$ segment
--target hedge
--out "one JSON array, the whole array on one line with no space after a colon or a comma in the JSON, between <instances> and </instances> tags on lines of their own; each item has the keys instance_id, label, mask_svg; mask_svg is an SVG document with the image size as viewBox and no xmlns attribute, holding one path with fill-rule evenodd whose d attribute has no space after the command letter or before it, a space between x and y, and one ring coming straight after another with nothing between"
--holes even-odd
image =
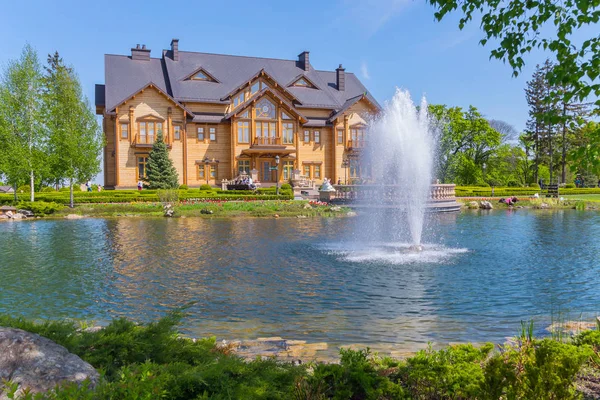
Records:
<instances>
[{"instance_id":1,"label":"hedge","mask_svg":"<svg viewBox=\"0 0 600 400\"><path fill-rule=\"evenodd\" d=\"M494 190L493 195L497 197L516 196L530 196L536 193L542 194L544 191L540 189L525 187L496 187ZM492 196L492 189L490 188L457 186L455 190L457 197L488 197ZM595 194L600 194L600 188L559 188L559 195Z\"/></svg>"}]
</instances>

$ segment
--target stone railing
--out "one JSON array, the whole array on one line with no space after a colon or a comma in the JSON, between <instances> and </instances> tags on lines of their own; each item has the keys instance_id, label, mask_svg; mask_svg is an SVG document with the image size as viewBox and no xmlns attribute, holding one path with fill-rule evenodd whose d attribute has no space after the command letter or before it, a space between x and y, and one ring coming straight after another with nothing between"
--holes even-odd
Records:
<instances>
[{"instance_id":1,"label":"stone railing","mask_svg":"<svg viewBox=\"0 0 600 400\"><path fill-rule=\"evenodd\" d=\"M389 203L393 203L403 198L402 193L408 189L398 185L334 185L335 193L331 198L341 201L372 201L376 199L380 202ZM455 201L455 184L432 184L430 191L429 202L438 202Z\"/></svg>"}]
</instances>

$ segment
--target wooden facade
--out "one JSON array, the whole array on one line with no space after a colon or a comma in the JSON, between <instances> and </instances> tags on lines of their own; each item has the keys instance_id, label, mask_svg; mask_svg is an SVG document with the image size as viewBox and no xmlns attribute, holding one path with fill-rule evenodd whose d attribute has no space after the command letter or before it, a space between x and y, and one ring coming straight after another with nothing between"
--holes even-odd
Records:
<instances>
[{"instance_id":1,"label":"wooden facade","mask_svg":"<svg viewBox=\"0 0 600 400\"><path fill-rule=\"evenodd\" d=\"M263 70L233 90L226 99L217 104L213 101L189 101L175 98L151 82L134 92L109 110L97 101L97 111L103 115L103 128L105 135L104 166L105 184L107 188L134 188L144 173L146 159L159 130L163 134L181 183L196 188L202 184L219 185L223 179L231 179L243 172L254 173L262 184L289 181L295 170L320 184L326 176L334 182L346 182L359 177L360 171L352 163L366 142L365 126L368 115L378 112L379 106L365 94L354 99L351 105L339 109L311 107L303 108L294 95ZM277 171L273 171L276 155L280 160ZM213 80L217 80L201 69L201 75ZM312 85L308 79L301 84Z\"/></svg>"}]
</instances>

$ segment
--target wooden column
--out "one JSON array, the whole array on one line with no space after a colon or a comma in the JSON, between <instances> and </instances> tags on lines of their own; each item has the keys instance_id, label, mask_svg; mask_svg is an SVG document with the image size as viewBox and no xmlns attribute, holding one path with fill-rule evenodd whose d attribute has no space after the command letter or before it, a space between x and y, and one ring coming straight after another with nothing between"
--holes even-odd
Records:
<instances>
[{"instance_id":1,"label":"wooden column","mask_svg":"<svg viewBox=\"0 0 600 400\"><path fill-rule=\"evenodd\" d=\"M120 181L119 176L119 141L119 136L117 128L118 112L118 108L119 107L115 108L115 115L110 118L114 118L113 124L114 122L115 144L115 176L116 174L115 181L115 187L119 186Z\"/></svg>"},{"instance_id":2,"label":"wooden column","mask_svg":"<svg viewBox=\"0 0 600 400\"><path fill-rule=\"evenodd\" d=\"M249 129L250 137L250 144L251 146L254 142L255 134L255 104L254 101L252 105L250 108L251 116L251 120ZM262 132L263 138L264 136L264 132Z\"/></svg>"},{"instance_id":3,"label":"wooden column","mask_svg":"<svg viewBox=\"0 0 600 400\"><path fill-rule=\"evenodd\" d=\"M333 125L332 132L332 166L332 176L331 180L332 184L336 184L337 182L337 160L336 156L337 148L337 130L335 122Z\"/></svg>"},{"instance_id":4,"label":"wooden column","mask_svg":"<svg viewBox=\"0 0 600 400\"><path fill-rule=\"evenodd\" d=\"M300 155L299 149L300 147L299 143L300 143L302 127L301 129L301 121L299 117L298 116L297 123L296 140L295 144L296 150L296 169L300 169L301 168Z\"/></svg>"},{"instance_id":5,"label":"wooden column","mask_svg":"<svg viewBox=\"0 0 600 400\"><path fill-rule=\"evenodd\" d=\"M345 115L347 116L344 116L344 145L346 149L348 146L349 127L349 116Z\"/></svg>"},{"instance_id":6,"label":"wooden column","mask_svg":"<svg viewBox=\"0 0 600 400\"><path fill-rule=\"evenodd\" d=\"M188 142L187 133L187 113L184 109L183 120L183 133L182 131L183 139L183 184L187 185L188 184L187 175L187 140Z\"/></svg>"},{"instance_id":7,"label":"wooden column","mask_svg":"<svg viewBox=\"0 0 600 400\"><path fill-rule=\"evenodd\" d=\"M129 110L129 131L130 138L129 136L130 143L133 145L135 143L135 139L136 131L134 127L134 107L130 105Z\"/></svg>"},{"instance_id":8,"label":"wooden column","mask_svg":"<svg viewBox=\"0 0 600 400\"><path fill-rule=\"evenodd\" d=\"M164 135L166 139L166 143L168 144L172 144L173 143L172 132L172 108L168 106L167 115L167 120L166 135Z\"/></svg>"},{"instance_id":9,"label":"wooden column","mask_svg":"<svg viewBox=\"0 0 600 400\"><path fill-rule=\"evenodd\" d=\"M235 176L235 167L236 159L235 161L236 145L236 139L235 135L237 126L237 122L235 118L231 118L231 144L230 149L231 149L230 153L231 161L231 175L230 179L233 179Z\"/></svg>"}]
</instances>

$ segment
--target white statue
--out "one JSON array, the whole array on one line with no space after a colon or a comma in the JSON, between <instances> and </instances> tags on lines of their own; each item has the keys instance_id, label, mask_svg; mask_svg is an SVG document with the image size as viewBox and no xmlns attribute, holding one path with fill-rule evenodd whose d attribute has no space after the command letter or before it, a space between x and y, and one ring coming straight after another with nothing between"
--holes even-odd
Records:
<instances>
[{"instance_id":1,"label":"white statue","mask_svg":"<svg viewBox=\"0 0 600 400\"><path fill-rule=\"evenodd\" d=\"M330 192L335 192L335 189L330 182L330 181L328 178L324 178L323 183L319 191Z\"/></svg>"}]
</instances>

